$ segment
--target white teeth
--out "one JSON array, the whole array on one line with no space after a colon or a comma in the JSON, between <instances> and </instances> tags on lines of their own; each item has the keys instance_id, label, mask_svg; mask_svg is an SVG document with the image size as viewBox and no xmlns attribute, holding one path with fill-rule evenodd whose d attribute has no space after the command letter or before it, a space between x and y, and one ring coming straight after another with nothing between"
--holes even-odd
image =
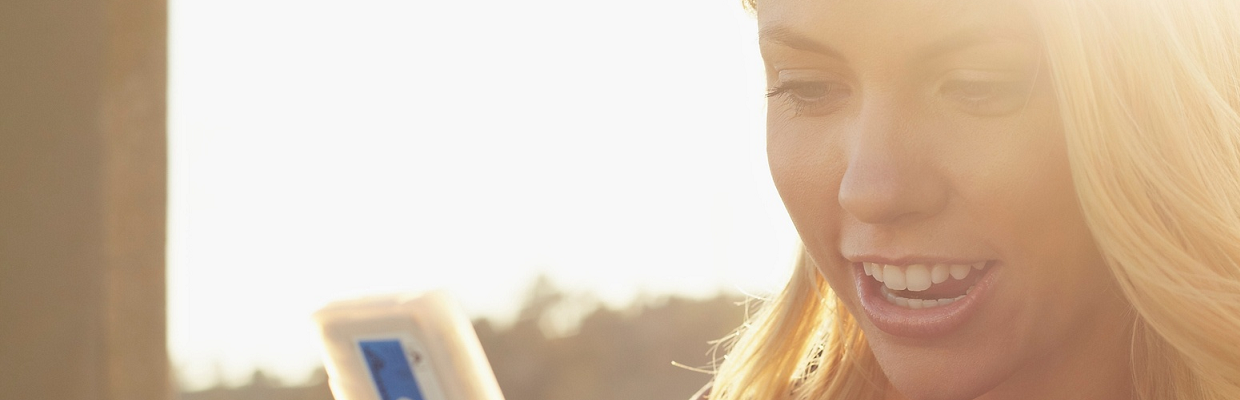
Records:
<instances>
[{"instance_id":1,"label":"white teeth","mask_svg":"<svg viewBox=\"0 0 1240 400\"><path fill-rule=\"evenodd\" d=\"M986 268L986 261L969 264L914 264L906 267L866 262L862 264L865 274L882 283L886 289L895 290L906 290L916 292L926 291L934 285L948 281L949 277L958 280L964 280L974 269L981 270Z\"/></svg>"},{"instance_id":2,"label":"white teeth","mask_svg":"<svg viewBox=\"0 0 1240 400\"><path fill-rule=\"evenodd\" d=\"M904 277L907 288L907 290L914 291L923 291L929 289L931 285L931 279L930 272L925 265L917 264L908 267L905 271Z\"/></svg>"},{"instance_id":3,"label":"white teeth","mask_svg":"<svg viewBox=\"0 0 1240 400\"><path fill-rule=\"evenodd\" d=\"M938 299L916 299L901 297L896 295L889 290L884 288L882 294L888 302L905 308L914 309L923 309L949 305L964 298L966 295L961 295L954 298Z\"/></svg>"},{"instance_id":4,"label":"white teeth","mask_svg":"<svg viewBox=\"0 0 1240 400\"><path fill-rule=\"evenodd\" d=\"M968 276L970 269L970 265L950 265L950 275L957 280L961 280Z\"/></svg>"},{"instance_id":5,"label":"white teeth","mask_svg":"<svg viewBox=\"0 0 1240 400\"><path fill-rule=\"evenodd\" d=\"M938 264L934 265L931 271L931 280L933 284L936 284L944 282L949 278L949 273L950 269L949 265L945 264Z\"/></svg>"},{"instance_id":6,"label":"white teeth","mask_svg":"<svg viewBox=\"0 0 1240 400\"><path fill-rule=\"evenodd\" d=\"M885 280L884 282L886 287L893 290L904 290L908 288L905 281L905 274L901 271L899 267L891 265L885 265L883 268L883 276Z\"/></svg>"}]
</instances>

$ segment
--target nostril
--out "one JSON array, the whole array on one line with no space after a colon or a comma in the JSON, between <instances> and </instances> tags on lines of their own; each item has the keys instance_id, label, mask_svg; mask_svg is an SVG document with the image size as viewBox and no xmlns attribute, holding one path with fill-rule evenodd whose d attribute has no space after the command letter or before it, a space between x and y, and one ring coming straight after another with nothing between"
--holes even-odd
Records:
<instances>
[{"instance_id":1,"label":"nostril","mask_svg":"<svg viewBox=\"0 0 1240 400\"><path fill-rule=\"evenodd\" d=\"M854 159L849 165L842 178L837 196L840 206L847 212L860 221L873 224L892 223L903 219L929 216L935 214L945 205L947 191L929 168L917 165L909 160L901 161L876 157L868 157L864 159Z\"/></svg>"},{"instance_id":2,"label":"nostril","mask_svg":"<svg viewBox=\"0 0 1240 400\"><path fill-rule=\"evenodd\" d=\"M904 193L905 189L898 174L889 170L893 168L876 165L874 161L850 165L841 182L838 195L838 201L842 208L863 222L876 223L886 222L906 213L906 208L911 205Z\"/></svg>"}]
</instances>

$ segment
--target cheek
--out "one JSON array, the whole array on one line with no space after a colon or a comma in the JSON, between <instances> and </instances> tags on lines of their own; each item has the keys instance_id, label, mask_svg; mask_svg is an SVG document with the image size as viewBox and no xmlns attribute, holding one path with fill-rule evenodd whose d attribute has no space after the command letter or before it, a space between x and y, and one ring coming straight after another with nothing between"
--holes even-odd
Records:
<instances>
[{"instance_id":1,"label":"cheek","mask_svg":"<svg viewBox=\"0 0 1240 400\"><path fill-rule=\"evenodd\" d=\"M1004 252L1019 260L1027 260L1027 268L1021 272L1029 283L1019 288L1029 291L1028 296L1044 298L1053 294L1070 308L1081 308L1081 297L1088 297L1100 289L1098 283L1110 280L1109 273L1099 253L1080 209L1065 159L1055 159L1056 163L1044 165L1039 174L1022 179L1023 186L1010 192L1014 194L1003 204L990 204L991 215L1001 215L991 227L998 232L994 237L1009 238L995 244L1005 247Z\"/></svg>"},{"instance_id":2,"label":"cheek","mask_svg":"<svg viewBox=\"0 0 1240 400\"><path fill-rule=\"evenodd\" d=\"M769 123L768 127L767 142L767 151L768 161L774 183L798 230L807 225L821 223L823 218L831 216L827 212L836 202L839 178L832 160L840 158L830 153L828 143L822 143L821 137L826 135L814 135L809 129L789 123Z\"/></svg>"},{"instance_id":3,"label":"cheek","mask_svg":"<svg viewBox=\"0 0 1240 400\"><path fill-rule=\"evenodd\" d=\"M1001 139L987 143L991 158L980 159L971 169L979 172L967 173L958 170L953 176L968 177L955 182L956 198L972 226L1009 266L1005 292L1016 298L1028 299L1023 307L1034 316L1012 325L1027 325L1025 331L1036 332L1045 337L1059 336L1057 340L1064 340L1065 332L1109 304L1097 299L1107 294L1110 274L1099 253L1079 207L1062 133L1058 126L1042 121L1057 121L1059 116L1046 112L1043 117L1024 122L1017 128L995 131Z\"/></svg>"},{"instance_id":4,"label":"cheek","mask_svg":"<svg viewBox=\"0 0 1240 400\"><path fill-rule=\"evenodd\" d=\"M1042 260L1039 269L1047 272L1067 268L1064 261L1082 259L1095 259L1093 241L1078 205L1062 131L1057 126L1040 121L1056 121L1057 115L1046 112L1046 116L993 136L1015 138L989 144L986 148L993 149L992 158L973 169L986 172L970 174L973 178L958 182L954 187L976 224L1002 253L1019 258L1036 258Z\"/></svg>"},{"instance_id":5,"label":"cheek","mask_svg":"<svg viewBox=\"0 0 1240 400\"><path fill-rule=\"evenodd\" d=\"M812 251L818 250L812 255L817 262L821 263L838 256L834 254L817 254L825 249L837 248L843 209L839 205L838 196L841 179L846 168L844 155L839 144L831 142L831 135L824 133L821 128L799 127L794 124L773 124L768 124L767 149L768 161L775 186L803 243Z\"/></svg>"}]
</instances>

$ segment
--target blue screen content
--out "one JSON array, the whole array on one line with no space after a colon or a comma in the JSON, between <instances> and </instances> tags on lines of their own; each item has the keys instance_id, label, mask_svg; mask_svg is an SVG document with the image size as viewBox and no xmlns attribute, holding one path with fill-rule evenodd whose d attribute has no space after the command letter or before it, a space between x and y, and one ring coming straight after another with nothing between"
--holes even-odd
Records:
<instances>
[{"instance_id":1,"label":"blue screen content","mask_svg":"<svg viewBox=\"0 0 1240 400\"><path fill-rule=\"evenodd\" d=\"M403 347L398 339L382 339L380 340L367 340L359 341L359 345L373 380L378 390L381 400L426 400L423 396Z\"/></svg>"}]
</instances>

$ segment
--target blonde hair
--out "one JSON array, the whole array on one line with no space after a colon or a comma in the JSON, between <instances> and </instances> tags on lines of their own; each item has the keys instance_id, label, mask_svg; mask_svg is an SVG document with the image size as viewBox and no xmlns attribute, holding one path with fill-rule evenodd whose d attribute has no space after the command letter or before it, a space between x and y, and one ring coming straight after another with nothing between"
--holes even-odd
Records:
<instances>
[{"instance_id":1,"label":"blonde hair","mask_svg":"<svg viewBox=\"0 0 1240 400\"><path fill-rule=\"evenodd\" d=\"M1136 393L1144 399L1240 399L1240 0L1036 0L1028 3L1039 24L1060 108L1072 176L1082 212L1098 247L1136 315L1132 345L1133 379ZM717 369L710 400L815 399L882 399L888 384L855 321L829 289L810 257L803 254L788 285L736 332L729 352ZM752 11L755 0L745 0Z\"/></svg>"}]
</instances>

